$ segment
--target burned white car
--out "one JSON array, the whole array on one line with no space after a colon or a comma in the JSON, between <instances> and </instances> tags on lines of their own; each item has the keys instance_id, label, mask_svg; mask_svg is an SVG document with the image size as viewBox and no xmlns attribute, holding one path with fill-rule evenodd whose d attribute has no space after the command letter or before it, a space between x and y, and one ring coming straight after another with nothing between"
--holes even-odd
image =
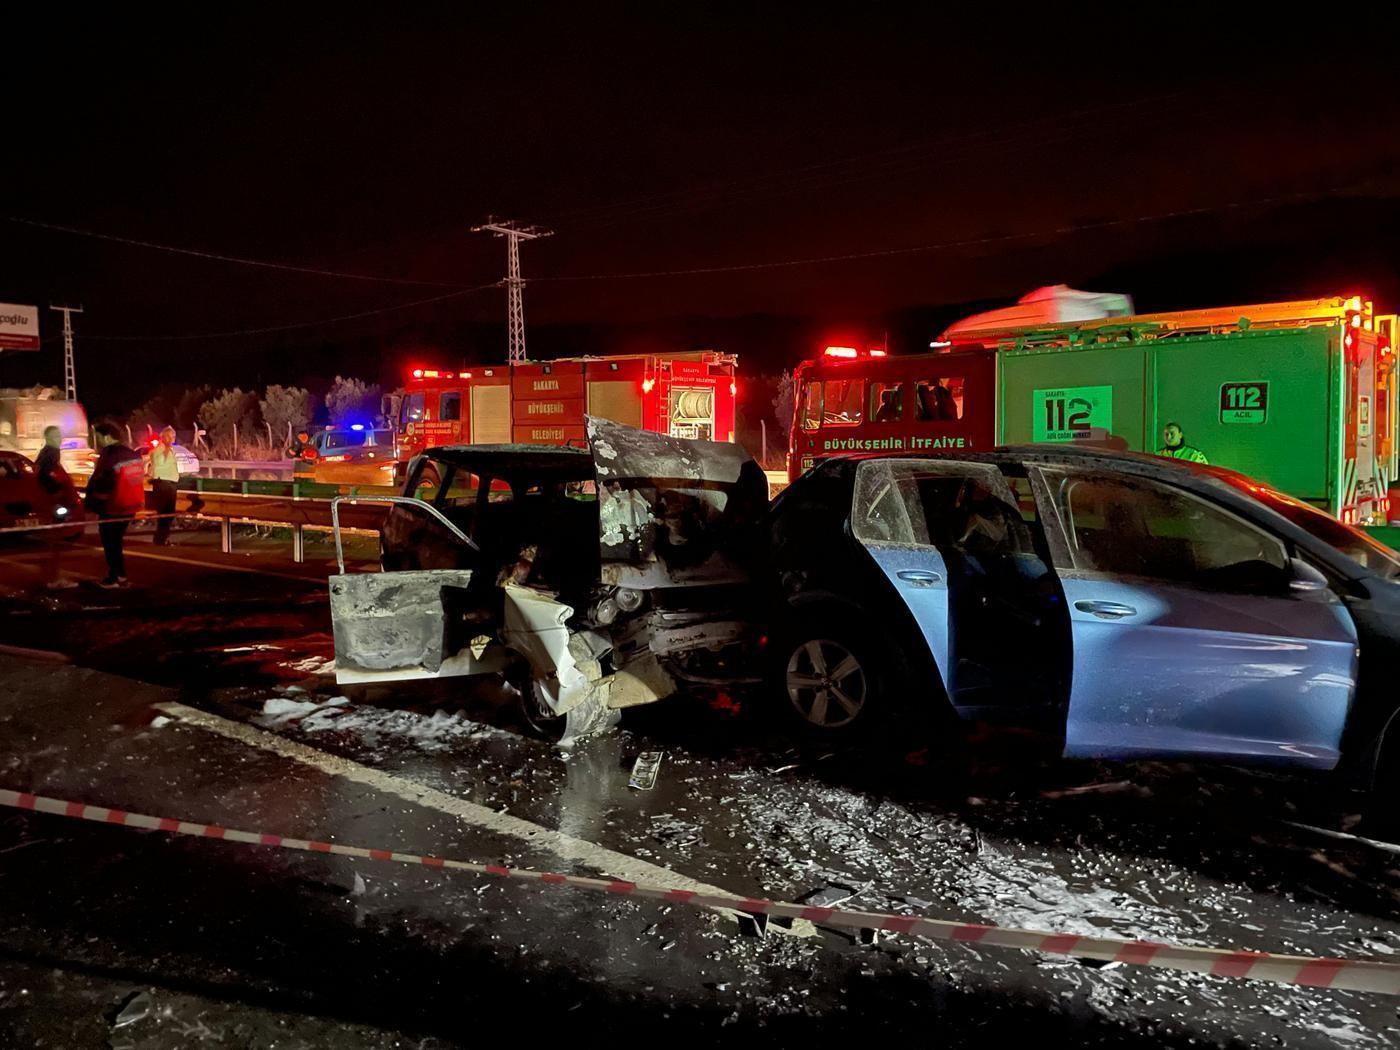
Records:
<instances>
[{"instance_id":1,"label":"burned white car","mask_svg":"<svg viewBox=\"0 0 1400 1050\"><path fill-rule=\"evenodd\" d=\"M531 724L569 740L615 723L619 709L666 698L683 685L728 681L744 665L751 632L739 615L747 594L746 549L767 506L766 478L756 464L736 445L674 438L590 418L587 449L513 445L450 446L432 449L413 462L381 530L381 572L333 575L329 583L338 682L348 684L473 675L502 675L518 686Z\"/></svg>"}]
</instances>

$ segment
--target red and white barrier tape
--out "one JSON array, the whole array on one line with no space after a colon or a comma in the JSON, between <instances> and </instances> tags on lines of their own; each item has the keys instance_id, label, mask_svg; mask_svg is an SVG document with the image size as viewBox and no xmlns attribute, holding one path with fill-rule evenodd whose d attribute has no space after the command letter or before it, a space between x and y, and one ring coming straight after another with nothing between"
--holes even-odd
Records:
<instances>
[{"instance_id":1,"label":"red and white barrier tape","mask_svg":"<svg viewBox=\"0 0 1400 1050\"><path fill-rule=\"evenodd\" d=\"M271 847L410 864L593 891L780 918L803 919L825 926L879 930L975 945L1034 950L1043 953L1230 977L1256 979L1288 984L1400 995L1400 963L1284 955L1165 944L1116 938L1053 933L847 909L816 907L737 896L713 895L623 881L537 871L315 841L132 813L122 810L0 789L0 805L101 823Z\"/></svg>"}]
</instances>

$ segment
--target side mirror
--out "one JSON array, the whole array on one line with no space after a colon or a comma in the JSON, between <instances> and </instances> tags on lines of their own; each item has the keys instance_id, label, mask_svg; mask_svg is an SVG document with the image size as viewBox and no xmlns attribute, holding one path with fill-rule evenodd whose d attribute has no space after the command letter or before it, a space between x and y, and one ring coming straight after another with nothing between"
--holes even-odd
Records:
<instances>
[{"instance_id":1,"label":"side mirror","mask_svg":"<svg viewBox=\"0 0 1400 1050\"><path fill-rule=\"evenodd\" d=\"M1325 593L1328 589L1328 581L1322 573L1306 561L1295 557L1290 561L1291 577L1289 581L1289 589L1293 594L1302 595Z\"/></svg>"}]
</instances>

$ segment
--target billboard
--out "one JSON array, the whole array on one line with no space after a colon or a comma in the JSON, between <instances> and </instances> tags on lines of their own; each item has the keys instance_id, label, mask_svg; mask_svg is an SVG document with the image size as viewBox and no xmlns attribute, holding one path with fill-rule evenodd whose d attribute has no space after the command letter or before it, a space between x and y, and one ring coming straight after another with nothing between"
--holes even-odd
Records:
<instances>
[{"instance_id":1,"label":"billboard","mask_svg":"<svg viewBox=\"0 0 1400 1050\"><path fill-rule=\"evenodd\" d=\"M22 350L37 351L40 347L38 307L32 306L0 303L0 350Z\"/></svg>"}]
</instances>

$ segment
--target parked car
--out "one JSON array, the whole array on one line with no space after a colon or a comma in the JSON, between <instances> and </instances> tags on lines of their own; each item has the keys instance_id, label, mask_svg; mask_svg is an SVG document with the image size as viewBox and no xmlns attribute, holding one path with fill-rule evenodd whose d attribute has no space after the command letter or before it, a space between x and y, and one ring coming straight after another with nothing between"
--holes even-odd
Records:
<instances>
[{"instance_id":1,"label":"parked car","mask_svg":"<svg viewBox=\"0 0 1400 1050\"><path fill-rule=\"evenodd\" d=\"M1067 756L1122 759L1143 756L1203 757L1328 770L1344 764L1373 785L1379 775L1394 787L1400 760L1400 702L1393 685L1400 658L1400 554L1309 506L1233 472L1142 455L1039 446L935 457L867 456L826 461L778 496L769 519L767 559L773 590L771 673L786 709L800 724L821 735L846 735L901 701L923 704L959 719L984 719L1048 728L1061 736Z\"/></svg>"},{"instance_id":2,"label":"parked car","mask_svg":"<svg viewBox=\"0 0 1400 1050\"><path fill-rule=\"evenodd\" d=\"M70 482L57 494L46 493L40 484L34 464L26 457L16 452L0 451L0 528L21 528L47 525L71 516L73 521L81 518L81 507L76 491Z\"/></svg>"},{"instance_id":3,"label":"parked car","mask_svg":"<svg viewBox=\"0 0 1400 1050\"><path fill-rule=\"evenodd\" d=\"M311 443L311 453L295 460L294 475L323 484L370 486L396 486L397 449L393 430L360 425L327 428L314 434Z\"/></svg>"},{"instance_id":4,"label":"parked car","mask_svg":"<svg viewBox=\"0 0 1400 1050\"><path fill-rule=\"evenodd\" d=\"M736 444L678 439L596 419L589 422L589 450L520 444L437 447L414 459L381 531L382 573L335 575L329 583L338 681L343 684L500 673L517 682L530 720L547 731L574 738L616 721L618 709L669 697L684 682L727 680L750 637L745 601L750 581L738 543L755 532L767 507L766 478Z\"/></svg>"}]
</instances>

